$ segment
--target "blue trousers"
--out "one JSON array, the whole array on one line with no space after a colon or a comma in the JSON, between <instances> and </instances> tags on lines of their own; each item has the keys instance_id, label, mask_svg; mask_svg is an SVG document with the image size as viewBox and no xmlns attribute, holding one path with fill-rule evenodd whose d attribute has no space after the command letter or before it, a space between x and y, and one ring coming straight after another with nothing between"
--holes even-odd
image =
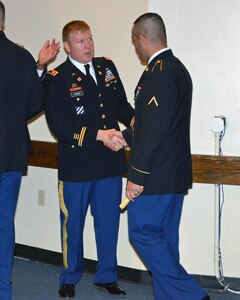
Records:
<instances>
[{"instance_id":1,"label":"blue trousers","mask_svg":"<svg viewBox=\"0 0 240 300\"><path fill-rule=\"evenodd\" d=\"M12 300L12 292L10 283L13 263L15 237L14 222L14 218L18 196L19 188L21 180L22 172L6 172L4 173L0 173L0 299L7 300Z\"/></svg>"},{"instance_id":2,"label":"blue trousers","mask_svg":"<svg viewBox=\"0 0 240 300\"><path fill-rule=\"evenodd\" d=\"M59 196L61 212L61 231L63 254L63 258L64 268L59 277L59 284L71 284L76 285L81 278L84 270L83 236L83 232L86 214L89 204L91 209L91 213L94 219L94 225L98 262L97 269L94 280L95 283L107 283L116 282L118 277L116 253L118 234L120 212L119 208L119 204L121 200L122 183L122 179L119 175L118 177L108 178L101 180L76 183L59 181Z\"/></svg>"},{"instance_id":3,"label":"blue trousers","mask_svg":"<svg viewBox=\"0 0 240 300\"><path fill-rule=\"evenodd\" d=\"M199 300L205 297L207 294L185 270L181 265L179 261L179 226L183 202L184 194L168 194L166 195L140 196L128 205L128 213L129 237L131 242L145 263L151 273L155 300Z\"/></svg>"}]
</instances>

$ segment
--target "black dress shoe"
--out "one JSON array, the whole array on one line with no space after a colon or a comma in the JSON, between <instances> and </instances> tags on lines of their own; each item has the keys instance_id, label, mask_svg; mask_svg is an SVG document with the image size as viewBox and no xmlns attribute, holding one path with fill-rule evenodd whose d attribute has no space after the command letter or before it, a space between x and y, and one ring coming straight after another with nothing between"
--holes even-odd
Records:
<instances>
[{"instance_id":1,"label":"black dress shoe","mask_svg":"<svg viewBox=\"0 0 240 300\"><path fill-rule=\"evenodd\" d=\"M111 295L120 296L124 296L126 295L126 291L122 288L116 283L111 283L99 284L95 283L95 285L96 285L98 289L102 290Z\"/></svg>"},{"instance_id":2,"label":"black dress shoe","mask_svg":"<svg viewBox=\"0 0 240 300\"><path fill-rule=\"evenodd\" d=\"M210 296L208 295L206 296L201 300L211 300Z\"/></svg>"},{"instance_id":3,"label":"black dress shoe","mask_svg":"<svg viewBox=\"0 0 240 300\"><path fill-rule=\"evenodd\" d=\"M59 288L59 295L64 298L73 298L75 295L75 289L74 285L68 284L63 284L65 285L61 285Z\"/></svg>"}]
</instances>

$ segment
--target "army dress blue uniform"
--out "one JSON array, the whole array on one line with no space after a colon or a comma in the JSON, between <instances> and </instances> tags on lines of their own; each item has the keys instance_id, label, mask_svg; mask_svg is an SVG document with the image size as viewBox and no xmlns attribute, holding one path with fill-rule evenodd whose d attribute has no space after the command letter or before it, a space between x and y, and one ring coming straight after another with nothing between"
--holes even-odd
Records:
<instances>
[{"instance_id":1,"label":"army dress blue uniform","mask_svg":"<svg viewBox=\"0 0 240 300\"><path fill-rule=\"evenodd\" d=\"M192 83L190 75L182 63L175 57L170 49L155 54L140 79L135 91L135 118L134 131L127 129L124 135L131 145L131 151L128 175L128 180L134 183L144 187L142 194L129 204L128 209L129 235L131 241L148 267L152 275L154 298L158 300L199 300L205 297L206 293L187 273L179 262L179 253L178 249L179 239L178 232L184 195L192 185L192 170L189 133L192 93Z\"/></svg>"},{"instance_id":2,"label":"army dress blue uniform","mask_svg":"<svg viewBox=\"0 0 240 300\"><path fill-rule=\"evenodd\" d=\"M10 284L13 259L15 237L14 234L14 217L22 173L27 170L27 158L32 149L27 125L27 121L42 110L44 105L44 96L41 84L37 74L35 61L28 51L11 42L5 35L3 31L0 31L0 299L8 300L12 300L12 293Z\"/></svg>"},{"instance_id":3,"label":"army dress blue uniform","mask_svg":"<svg viewBox=\"0 0 240 300\"><path fill-rule=\"evenodd\" d=\"M55 70L49 71L43 81L47 99L46 110L46 115L49 126L58 142L58 160L59 196L61 212L61 228L64 268L59 277L59 284L75 284L80 280L84 270L83 263L83 228L87 209L90 204L92 214L94 218L94 225L97 249L98 263L94 282L101 284L117 281L117 268L116 251L119 221L119 204L121 200L122 175L127 169L123 150L113 152L104 146L103 142L95 141L99 129L109 129L114 128L119 130L118 121L129 127L133 121L134 111L127 101L124 89L115 66L111 60L103 58L93 58L92 63L95 72L97 84L76 67L69 58Z\"/></svg>"}]
</instances>

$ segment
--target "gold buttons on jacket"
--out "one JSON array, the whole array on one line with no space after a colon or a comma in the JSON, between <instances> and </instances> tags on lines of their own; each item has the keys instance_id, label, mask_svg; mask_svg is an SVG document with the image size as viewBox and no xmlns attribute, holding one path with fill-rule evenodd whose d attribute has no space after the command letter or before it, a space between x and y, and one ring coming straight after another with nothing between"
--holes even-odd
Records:
<instances>
[{"instance_id":1,"label":"gold buttons on jacket","mask_svg":"<svg viewBox=\"0 0 240 300\"><path fill-rule=\"evenodd\" d=\"M102 104L101 102L100 107L103 108L104 104L103 106L103 102Z\"/></svg>"},{"instance_id":2,"label":"gold buttons on jacket","mask_svg":"<svg viewBox=\"0 0 240 300\"><path fill-rule=\"evenodd\" d=\"M103 125L103 128L106 129L108 127L105 125Z\"/></svg>"},{"instance_id":3,"label":"gold buttons on jacket","mask_svg":"<svg viewBox=\"0 0 240 300\"><path fill-rule=\"evenodd\" d=\"M106 117L104 113L102 116L102 119L105 119Z\"/></svg>"}]
</instances>

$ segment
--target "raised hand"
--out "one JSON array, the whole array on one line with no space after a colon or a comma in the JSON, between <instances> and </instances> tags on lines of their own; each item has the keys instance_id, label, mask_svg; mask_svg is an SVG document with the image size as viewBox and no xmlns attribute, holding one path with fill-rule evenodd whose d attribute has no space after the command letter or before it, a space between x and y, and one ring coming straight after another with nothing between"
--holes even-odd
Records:
<instances>
[{"instance_id":1,"label":"raised hand","mask_svg":"<svg viewBox=\"0 0 240 300\"><path fill-rule=\"evenodd\" d=\"M46 41L43 46L40 50L38 55L38 59L37 66L38 70L42 70L50 63L55 59L59 51L60 47L60 42L56 42L53 38L51 43L50 40L48 40Z\"/></svg>"}]
</instances>

